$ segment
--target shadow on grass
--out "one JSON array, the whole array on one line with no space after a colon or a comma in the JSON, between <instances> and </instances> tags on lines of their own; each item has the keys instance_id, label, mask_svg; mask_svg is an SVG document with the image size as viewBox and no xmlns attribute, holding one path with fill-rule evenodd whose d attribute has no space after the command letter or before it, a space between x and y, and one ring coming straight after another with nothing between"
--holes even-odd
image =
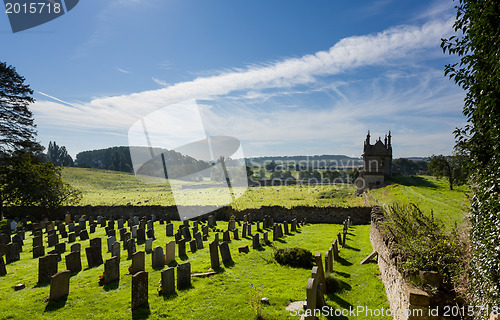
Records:
<instances>
[{"instance_id":1,"label":"shadow on grass","mask_svg":"<svg viewBox=\"0 0 500 320\"><path fill-rule=\"evenodd\" d=\"M103 287L105 291L115 290L118 289L119 285L119 280L116 280L111 283L105 284Z\"/></svg>"},{"instance_id":2,"label":"shadow on grass","mask_svg":"<svg viewBox=\"0 0 500 320\"><path fill-rule=\"evenodd\" d=\"M182 261L188 260L189 259L187 255L182 255L184 256L180 256L179 259Z\"/></svg>"},{"instance_id":3,"label":"shadow on grass","mask_svg":"<svg viewBox=\"0 0 500 320\"><path fill-rule=\"evenodd\" d=\"M149 303L148 304L134 310L132 310L132 319L136 320L143 319L147 319L151 313Z\"/></svg>"},{"instance_id":4,"label":"shadow on grass","mask_svg":"<svg viewBox=\"0 0 500 320\"><path fill-rule=\"evenodd\" d=\"M350 266L354 263L352 263L339 256L336 260L335 258L335 262L337 262L344 266Z\"/></svg>"},{"instance_id":5,"label":"shadow on grass","mask_svg":"<svg viewBox=\"0 0 500 320\"><path fill-rule=\"evenodd\" d=\"M338 316L337 314L336 316L335 312L336 308L332 306L328 305L330 304L325 303L325 306L328 307L329 313L329 315L325 318L328 319L340 319L344 320L348 319L348 317L341 314L341 312L342 310L337 311ZM330 311L331 310L333 311Z\"/></svg>"},{"instance_id":6,"label":"shadow on grass","mask_svg":"<svg viewBox=\"0 0 500 320\"><path fill-rule=\"evenodd\" d=\"M230 268L234 266L235 265L234 261L226 261L228 262L223 262L224 266L228 268Z\"/></svg>"},{"instance_id":7,"label":"shadow on grass","mask_svg":"<svg viewBox=\"0 0 500 320\"><path fill-rule=\"evenodd\" d=\"M342 277L346 278L350 278L352 276L348 273L338 271L334 271L334 273Z\"/></svg>"},{"instance_id":8,"label":"shadow on grass","mask_svg":"<svg viewBox=\"0 0 500 320\"><path fill-rule=\"evenodd\" d=\"M63 297L56 301L49 301L46 306L44 312L50 312L55 311L65 306L67 299L67 295Z\"/></svg>"},{"instance_id":9,"label":"shadow on grass","mask_svg":"<svg viewBox=\"0 0 500 320\"><path fill-rule=\"evenodd\" d=\"M179 263L175 260L167 264L166 265L166 266L171 267L176 267Z\"/></svg>"},{"instance_id":10,"label":"shadow on grass","mask_svg":"<svg viewBox=\"0 0 500 320\"><path fill-rule=\"evenodd\" d=\"M420 186L432 188L438 188L438 186L434 183L430 181L429 181L422 177L412 176L406 177L403 176L399 177L392 177L390 182L400 184L406 186Z\"/></svg>"},{"instance_id":11,"label":"shadow on grass","mask_svg":"<svg viewBox=\"0 0 500 320\"><path fill-rule=\"evenodd\" d=\"M177 292L174 292L174 293L163 295L162 296L164 301L168 300L172 300L176 298L177 296L178 298L178 296Z\"/></svg>"},{"instance_id":12,"label":"shadow on grass","mask_svg":"<svg viewBox=\"0 0 500 320\"><path fill-rule=\"evenodd\" d=\"M40 283L34 284L36 285L32 288L37 288L46 287L50 285L50 282L46 282L44 283Z\"/></svg>"},{"instance_id":13,"label":"shadow on grass","mask_svg":"<svg viewBox=\"0 0 500 320\"><path fill-rule=\"evenodd\" d=\"M346 244L347 245L343 248L359 252L361 251L361 249L353 247L350 246Z\"/></svg>"},{"instance_id":14,"label":"shadow on grass","mask_svg":"<svg viewBox=\"0 0 500 320\"><path fill-rule=\"evenodd\" d=\"M286 243L288 242L282 239L278 239L274 241L282 243Z\"/></svg>"},{"instance_id":15,"label":"shadow on grass","mask_svg":"<svg viewBox=\"0 0 500 320\"><path fill-rule=\"evenodd\" d=\"M341 298L336 294L335 293L333 294L327 294L328 298L338 304L341 308L346 309L353 308L353 305L347 301ZM334 317L333 319L335 319Z\"/></svg>"}]
</instances>

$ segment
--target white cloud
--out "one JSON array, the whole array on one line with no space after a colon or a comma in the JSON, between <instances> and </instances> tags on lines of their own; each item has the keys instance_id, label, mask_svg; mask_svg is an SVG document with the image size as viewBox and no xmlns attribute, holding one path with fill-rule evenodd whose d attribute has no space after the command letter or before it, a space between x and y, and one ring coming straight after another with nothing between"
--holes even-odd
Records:
<instances>
[{"instance_id":1,"label":"white cloud","mask_svg":"<svg viewBox=\"0 0 500 320\"><path fill-rule=\"evenodd\" d=\"M126 70L119 67L116 67L115 69L120 72L122 73L129 74L132 72Z\"/></svg>"}]
</instances>

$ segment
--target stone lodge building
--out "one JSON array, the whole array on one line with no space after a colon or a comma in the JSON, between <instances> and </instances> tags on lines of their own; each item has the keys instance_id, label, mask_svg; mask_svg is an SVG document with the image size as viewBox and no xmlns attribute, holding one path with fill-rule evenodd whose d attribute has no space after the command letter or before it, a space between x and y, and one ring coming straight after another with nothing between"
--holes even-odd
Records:
<instances>
[{"instance_id":1,"label":"stone lodge building","mask_svg":"<svg viewBox=\"0 0 500 320\"><path fill-rule=\"evenodd\" d=\"M370 133L369 130L364 144L363 161L363 168L360 172L359 177L356 182L357 188L359 193L366 189L370 189L382 187L387 179L391 177L392 173L391 169L392 165L392 156L391 135L390 130L388 135L386 135L383 142L380 137L373 145L370 142Z\"/></svg>"}]
</instances>

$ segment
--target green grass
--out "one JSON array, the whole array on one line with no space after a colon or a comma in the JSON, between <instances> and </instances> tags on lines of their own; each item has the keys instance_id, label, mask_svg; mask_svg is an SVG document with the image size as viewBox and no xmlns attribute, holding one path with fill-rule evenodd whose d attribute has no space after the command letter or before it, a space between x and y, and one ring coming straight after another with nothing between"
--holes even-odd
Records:
<instances>
[{"instance_id":1,"label":"green grass","mask_svg":"<svg viewBox=\"0 0 500 320\"><path fill-rule=\"evenodd\" d=\"M273 248L266 246L261 250L250 250L249 254L238 253L237 247L251 244L251 239L233 240L230 245L234 265L222 268L217 275L206 278L193 278L191 289L180 291L168 298L157 295L157 285L160 278L160 271L151 269L151 254L146 254L146 269L149 273L149 307L132 312L130 308L131 288L131 276L126 274L130 261L126 259L126 251L122 251L120 269L121 277L119 284L106 287L98 287L98 278L104 270L104 265L88 270L84 251L90 241L82 241L82 265L84 269L70 279L70 293L66 301L58 303L48 303L49 286L37 286L38 259L32 259L31 246L32 238L28 231L21 260L7 265L8 275L0 279L0 319L140 319L148 317L152 319L254 319L255 315L249 303L251 284L262 286L261 295L270 299L270 306L262 306L264 319L297 319L284 309L290 301L305 300L306 294L305 287L312 270L281 266L272 259ZM341 281L343 289L340 293L326 296L326 303L335 308L346 309L364 306L374 309L389 308L383 286L378 276L378 266L374 263L359 265L360 261L372 251L368 235L370 225L352 226L347 238L348 246L340 251L340 259L334 263L334 274ZM298 246L316 252L326 252L342 226L319 224L303 226L298 232L274 243L277 248ZM189 261L192 265L192 272L207 272L210 267L208 242L204 242L205 248L191 254L188 249L188 259L183 261L176 256L177 262ZM158 238L152 246L165 246L166 241L174 238L164 236L166 227L155 223L155 233ZM97 232L90 237L100 236L103 240L103 259L109 258L103 228L98 227ZM24 283L26 288L16 293L11 287L19 283ZM59 265L59 270L65 269L64 256ZM355 319L370 319L371 317L360 316ZM139 245L137 250L144 250L144 245ZM209 241L213 240L214 235L211 231ZM180 222L174 222L176 228Z\"/></svg>"},{"instance_id":2,"label":"green grass","mask_svg":"<svg viewBox=\"0 0 500 320\"><path fill-rule=\"evenodd\" d=\"M470 191L469 186L456 186L453 190L449 190L449 186L447 180L443 178L439 179L431 176L419 176L415 177L393 177L393 183L383 188L371 190L369 192L369 198L372 204L385 205L395 202L406 204L412 203L417 205L423 211L428 213L432 210L435 216L443 221L447 227L452 227L455 223L460 224L465 221L464 219L468 204L467 195Z\"/></svg>"},{"instance_id":3,"label":"green grass","mask_svg":"<svg viewBox=\"0 0 500 320\"><path fill-rule=\"evenodd\" d=\"M94 169L64 167L63 172L63 180L82 191L83 195L81 205L141 205L176 205L169 185L161 183L145 183L138 180L133 174ZM302 206L338 206L342 207L363 206L363 199L354 195L355 190L354 186L332 185L321 185L295 186L252 187L245 190L238 188L234 188L234 192L239 198L230 205L236 209L258 208L262 206L269 206L278 205L287 207ZM221 197L213 196L214 189L208 188L196 190L185 190L183 197L195 198L197 203L202 203L206 205L225 205ZM321 193L332 190L340 190L340 196L322 199L319 198Z\"/></svg>"}]
</instances>

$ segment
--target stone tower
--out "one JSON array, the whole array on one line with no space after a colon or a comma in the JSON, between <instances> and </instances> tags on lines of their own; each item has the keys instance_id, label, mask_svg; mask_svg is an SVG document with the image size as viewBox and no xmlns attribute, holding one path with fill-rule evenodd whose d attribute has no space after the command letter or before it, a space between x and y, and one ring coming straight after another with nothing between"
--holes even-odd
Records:
<instances>
[{"instance_id":1,"label":"stone tower","mask_svg":"<svg viewBox=\"0 0 500 320\"><path fill-rule=\"evenodd\" d=\"M392 174L392 156L391 135L391 131L385 138L383 142L380 137L372 146L370 139L370 134L369 130L364 144L363 157L363 166L356 184L359 192L367 188L369 189L376 188L383 186L386 180L390 178Z\"/></svg>"}]
</instances>

